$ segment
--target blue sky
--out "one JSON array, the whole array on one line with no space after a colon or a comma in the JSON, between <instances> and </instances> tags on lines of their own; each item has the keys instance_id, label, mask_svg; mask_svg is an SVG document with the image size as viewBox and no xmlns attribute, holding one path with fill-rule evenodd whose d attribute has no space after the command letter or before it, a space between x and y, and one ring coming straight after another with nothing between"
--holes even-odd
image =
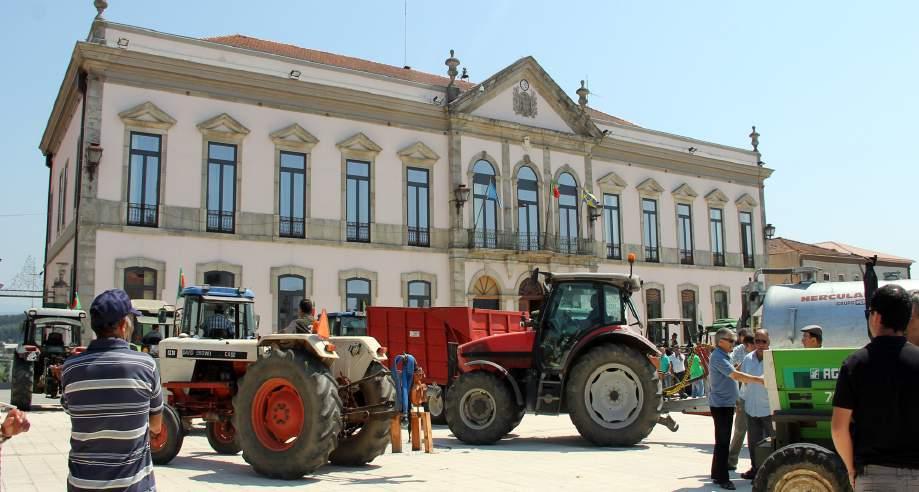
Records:
<instances>
[{"instance_id":1,"label":"blue sky","mask_svg":"<svg viewBox=\"0 0 919 492\"><path fill-rule=\"evenodd\" d=\"M544 2L468 1L457 3L408 1L408 65L432 73L445 73L444 61L451 47L478 82L523 56L532 55L572 97L580 79L589 79L592 106L646 127L747 149L751 124L757 124L764 161L776 171L766 184L767 217L781 236L808 242L835 240L919 260L919 229L913 223L919 168L914 145L919 111L919 67L917 63L919 2L620 2L616 1ZM94 12L91 0L34 0L4 4L0 31L4 77L0 78L1 130L6 145L0 161L0 283L9 283L29 254L42 263L48 174L37 146L75 42L86 37ZM193 37L238 33L403 66L403 0L320 2L213 0L147 2L111 0L106 16L110 20ZM0 299L0 312L15 311L23 303Z\"/></svg>"}]
</instances>

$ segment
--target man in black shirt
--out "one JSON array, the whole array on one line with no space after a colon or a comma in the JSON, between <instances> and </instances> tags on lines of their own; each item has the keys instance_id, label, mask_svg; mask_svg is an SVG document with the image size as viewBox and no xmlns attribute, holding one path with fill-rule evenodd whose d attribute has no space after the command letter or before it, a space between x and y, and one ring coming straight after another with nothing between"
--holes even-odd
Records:
<instances>
[{"instance_id":1,"label":"man in black shirt","mask_svg":"<svg viewBox=\"0 0 919 492\"><path fill-rule=\"evenodd\" d=\"M850 480L856 490L906 491L919 489L919 420L914 416L919 406L919 348L907 342L904 333L911 316L910 297L904 289L896 285L889 284L879 288L870 301L869 327L873 338L870 343L847 358L840 371L833 400L832 435L835 447L847 468Z\"/></svg>"}]
</instances>

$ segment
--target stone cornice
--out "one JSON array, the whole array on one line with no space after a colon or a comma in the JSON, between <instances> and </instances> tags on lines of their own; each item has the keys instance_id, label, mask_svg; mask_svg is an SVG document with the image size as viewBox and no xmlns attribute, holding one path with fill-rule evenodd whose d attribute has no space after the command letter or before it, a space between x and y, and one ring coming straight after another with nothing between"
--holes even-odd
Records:
<instances>
[{"instance_id":1,"label":"stone cornice","mask_svg":"<svg viewBox=\"0 0 919 492\"><path fill-rule=\"evenodd\" d=\"M119 117L125 124L136 127L157 129L164 131L169 129L176 123L175 119L156 106L153 102L148 101L123 112L119 113Z\"/></svg>"},{"instance_id":2,"label":"stone cornice","mask_svg":"<svg viewBox=\"0 0 919 492\"><path fill-rule=\"evenodd\" d=\"M397 154L403 162L410 163L414 163L426 165L432 165L440 158L438 154L422 142L419 141L398 151Z\"/></svg>"},{"instance_id":3,"label":"stone cornice","mask_svg":"<svg viewBox=\"0 0 919 492\"><path fill-rule=\"evenodd\" d=\"M276 146L297 150L304 152L309 152L319 141L317 138L298 124L296 123L272 132L269 136Z\"/></svg>"}]
</instances>

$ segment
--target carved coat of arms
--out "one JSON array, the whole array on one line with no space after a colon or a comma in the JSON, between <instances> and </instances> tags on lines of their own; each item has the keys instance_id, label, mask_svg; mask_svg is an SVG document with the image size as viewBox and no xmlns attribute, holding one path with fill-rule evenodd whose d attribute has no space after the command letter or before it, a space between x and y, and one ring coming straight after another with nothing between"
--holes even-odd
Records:
<instances>
[{"instance_id":1,"label":"carved coat of arms","mask_svg":"<svg viewBox=\"0 0 919 492\"><path fill-rule=\"evenodd\" d=\"M526 117L535 118L537 114L537 100L535 94L520 90L520 88L516 87L513 90L513 109L516 114Z\"/></svg>"}]
</instances>

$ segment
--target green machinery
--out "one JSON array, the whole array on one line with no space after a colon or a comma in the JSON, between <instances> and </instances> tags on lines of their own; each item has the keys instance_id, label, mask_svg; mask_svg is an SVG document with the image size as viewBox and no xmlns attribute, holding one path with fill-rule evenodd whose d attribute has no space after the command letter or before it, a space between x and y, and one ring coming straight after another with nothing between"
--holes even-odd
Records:
<instances>
[{"instance_id":1,"label":"green machinery","mask_svg":"<svg viewBox=\"0 0 919 492\"><path fill-rule=\"evenodd\" d=\"M823 349L785 349L769 350L764 353L764 373L776 430L775 438L762 441L754 450L761 464L753 485L754 491L785 492L803 490L818 492L836 492L850 489L846 468L834 450L830 428L833 395L840 368L843 362L856 348L827 348Z\"/></svg>"}]
</instances>

